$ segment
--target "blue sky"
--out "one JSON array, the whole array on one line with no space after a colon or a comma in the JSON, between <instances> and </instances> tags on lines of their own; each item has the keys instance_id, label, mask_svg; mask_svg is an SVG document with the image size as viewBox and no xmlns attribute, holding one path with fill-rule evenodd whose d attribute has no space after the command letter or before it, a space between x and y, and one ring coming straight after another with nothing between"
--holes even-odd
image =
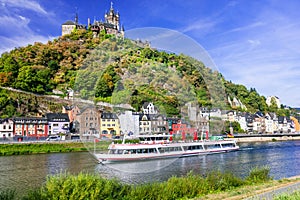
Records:
<instances>
[{"instance_id":1,"label":"blue sky","mask_svg":"<svg viewBox=\"0 0 300 200\"><path fill-rule=\"evenodd\" d=\"M160 27L178 31L190 37L201 45L208 53L216 65L217 69L224 75L227 80L250 87L255 88L261 94L265 96L273 95L278 96L283 104L295 107L300 107L299 77L300 73L300 0L258 0L254 1L246 0L153 0L149 1L137 0L113 0L114 9L120 13L122 23L126 30L147 27ZM23 46L36 41L46 41L58 37L61 33L61 24L69 19L73 20L77 8L79 16L79 22L86 24L88 18L99 20L104 18L104 13L110 9L110 0L57 0L53 1L45 0L0 0L0 54L19 46Z\"/></svg>"}]
</instances>

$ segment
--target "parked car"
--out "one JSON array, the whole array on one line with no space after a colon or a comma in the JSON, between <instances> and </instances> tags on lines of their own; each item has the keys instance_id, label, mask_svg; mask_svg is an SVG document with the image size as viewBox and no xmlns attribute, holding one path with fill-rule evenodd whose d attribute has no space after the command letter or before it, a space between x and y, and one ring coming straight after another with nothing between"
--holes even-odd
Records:
<instances>
[{"instance_id":1,"label":"parked car","mask_svg":"<svg viewBox=\"0 0 300 200\"><path fill-rule=\"evenodd\" d=\"M61 137L59 136L53 135L55 136L50 136L45 140L50 141L57 141L61 140Z\"/></svg>"}]
</instances>

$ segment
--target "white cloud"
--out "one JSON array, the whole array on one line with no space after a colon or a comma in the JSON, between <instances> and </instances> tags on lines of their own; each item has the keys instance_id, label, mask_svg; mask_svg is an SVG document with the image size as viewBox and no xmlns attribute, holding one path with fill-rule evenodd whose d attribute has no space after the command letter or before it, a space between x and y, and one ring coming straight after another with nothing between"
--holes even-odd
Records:
<instances>
[{"instance_id":1,"label":"white cloud","mask_svg":"<svg viewBox=\"0 0 300 200\"><path fill-rule=\"evenodd\" d=\"M202 33L206 33L210 32L210 31L217 23L217 21L213 20L205 19L207 20L197 20L197 21L187 25L186 27L182 28L181 32L182 31L184 33L191 31L202 31Z\"/></svg>"},{"instance_id":2,"label":"white cloud","mask_svg":"<svg viewBox=\"0 0 300 200\"><path fill-rule=\"evenodd\" d=\"M2 5L2 6L18 8L21 8L29 10L42 14L46 15L48 14L47 12L38 2L29 0L0 0L0 2Z\"/></svg>"},{"instance_id":3,"label":"white cloud","mask_svg":"<svg viewBox=\"0 0 300 200\"><path fill-rule=\"evenodd\" d=\"M29 0L0 0L0 26L5 28L0 30L0 54L1 54L14 48L27 45L36 42L44 42L49 41L50 37L36 33L36 28L32 27L31 23L33 19L31 21L32 12L36 13L42 17L34 22L37 23L46 23L52 19L47 20L49 16L53 15L52 12L47 12L37 1Z\"/></svg>"},{"instance_id":4,"label":"white cloud","mask_svg":"<svg viewBox=\"0 0 300 200\"><path fill-rule=\"evenodd\" d=\"M211 47L208 51L214 60L221 72L227 80L232 80L233 82L245 85L249 88L256 88L258 92L265 96L274 95L278 96L283 104L300 107L300 93L297 92L300 84L299 78L300 74L300 24L297 17L292 17L287 13L278 12L269 8L266 8L257 13L257 18L253 20L254 22L231 29L226 30L222 33L209 37L216 39L215 46Z\"/></svg>"}]
</instances>

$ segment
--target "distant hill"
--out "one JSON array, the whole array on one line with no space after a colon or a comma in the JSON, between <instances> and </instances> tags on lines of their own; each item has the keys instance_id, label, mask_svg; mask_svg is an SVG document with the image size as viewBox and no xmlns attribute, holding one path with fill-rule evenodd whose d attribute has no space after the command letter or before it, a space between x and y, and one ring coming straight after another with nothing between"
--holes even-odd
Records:
<instances>
[{"instance_id":1,"label":"distant hill","mask_svg":"<svg viewBox=\"0 0 300 200\"><path fill-rule=\"evenodd\" d=\"M72 34L63 36L46 44L38 43L15 49L2 55L0 59L0 86L10 87L37 94L53 94L53 90L61 91L64 97L69 89L73 89L79 98L116 103L128 103L136 109L140 108L143 103L151 101L158 105L163 105L168 115L179 115L179 105L191 101L197 102L201 106L246 111L246 109L239 106L231 106L228 102L236 97L250 112L261 111L265 112L269 111L278 112L285 115L290 114L285 110L267 106L265 97L258 94L254 88L247 89L244 85L238 85L226 80L220 73L205 67L203 63L185 55L177 55L155 50L144 44L102 33L95 38L90 30L75 30ZM7 95L3 90L0 94L0 108L5 108L18 100L12 99L12 103L1 99L6 99ZM7 109L2 109L0 114L4 116L19 115L26 115L16 110L7 111Z\"/></svg>"}]
</instances>

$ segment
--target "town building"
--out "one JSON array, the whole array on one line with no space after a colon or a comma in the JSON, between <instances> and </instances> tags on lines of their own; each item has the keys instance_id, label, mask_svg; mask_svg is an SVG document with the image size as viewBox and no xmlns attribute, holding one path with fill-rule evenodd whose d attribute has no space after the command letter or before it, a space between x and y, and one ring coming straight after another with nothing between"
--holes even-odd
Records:
<instances>
[{"instance_id":1,"label":"town building","mask_svg":"<svg viewBox=\"0 0 300 200\"><path fill-rule=\"evenodd\" d=\"M169 134L169 129L168 122L165 116L160 114L156 114L158 115L152 115L151 120L151 127L152 131L151 129L152 134L165 134L165 135Z\"/></svg>"},{"instance_id":2,"label":"town building","mask_svg":"<svg viewBox=\"0 0 300 200\"><path fill-rule=\"evenodd\" d=\"M49 130L48 134L51 135L62 135L62 139L64 139L64 137L70 133L70 122L68 114L64 113L46 113L46 118L48 122L49 128Z\"/></svg>"},{"instance_id":3,"label":"town building","mask_svg":"<svg viewBox=\"0 0 300 200\"><path fill-rule=\"evenodd\" d=\"M158 113L158 109L156 108L152 102L149 103L147 102L143 104L142 108L142 112L145 114L156 114Z\"/></svg>"},{"instance_id":4,"label":"town building","mask_svg":"<svg viewBox=\"0 0 300 200\"><path fill-rule=\"evenodd\" d=\"M151 128L152 130L151 126L152 122L151 124L151 119L149 114L140 114L139 117L139 134L142 135L147 135L151 134Z\"/></svg>"},{"instance_id":5,"label":"town building","mask_svg":"<svg viewBox=\"0 0 300 200\"><path fill-rule=\"evenodd\" d=\"M269 106L273 105L272 104L272 103L276 103L274 104L278 107L276 108L280 108L281 103L280 102L279 98L276 96L268 96L266 100L266 104Z\"/></svg>"},{"instance_id":6,"label":"town building","mask_svg":"<svg viewBox=\"0 0 300 200\"><path fill-rule=\"evenodd\" d=\"M5 119L0 119L0 138L11 138L13 137L13 133L14 127L13 120L7 118Z\"/></svg>"},{"instance_id":7,"label":"town building","mask_svg":"<svg viewBox=\"0 0 300 200\"><path fill-rule=\"evenodd\" d=\"M37 117L17 117L12 119L13 123L14 130L14 134L13 132L14 137L23 140L25 136L28 139L40 139L45 138L48 136L48 132L49 128L48 127L48 123L47 118L41 117L43 118Z\"/></svg>"},{"instance_id":8,"label":"town building","mask_svg":"<svg viewBox=\"0 0 300 200\"><path fill-rule=\"evenodd\" d=\"M120 113L118 117L120 122L120 125L122 132L121 134L128 135L139 135L139 113L137 113L130 111L125 111L121 113Z\"/></svg>"},{"instance_id":9,"label":"town building","mask_svg":"<svg viewBox=\"0 0 300 200\"><path fill-rule=\"evenodd\" d=\"M120 125L119 120L116 114L114 113L107 112L103 112L101 113L100 124L100 137L104 138L102 137L112 138L116 136L120 136L121 134Z\"/></svg>"},{"instance_id":10,"label":"town building","mask_svg":"<svg viewBox=\"0 0 300 200\"><path fill-rule=\"evenodd\" d=\"M78 106L72 105L64 105L66 106L62 106L62 113L64 113L68 114L68 115L70 122L70 131L71 133L75 134L76 129L77 115L81 114L80 113L80 110Z\"/></svg>"},{"instance_id":11,"label":"town building","mask_svg":"<svg viewBox=\"0 0 300 200\"><path fill-rule=\"evenodd\" d=\"M90 139L91 136L96 137L100 137L100 121L101 111L92 106L82 109L82 110L80 114L77 114L77 120L74 124L74 126L76 130L74 134L79 134L80 138L83 139Z\"/></svg>"}]
</instances>

